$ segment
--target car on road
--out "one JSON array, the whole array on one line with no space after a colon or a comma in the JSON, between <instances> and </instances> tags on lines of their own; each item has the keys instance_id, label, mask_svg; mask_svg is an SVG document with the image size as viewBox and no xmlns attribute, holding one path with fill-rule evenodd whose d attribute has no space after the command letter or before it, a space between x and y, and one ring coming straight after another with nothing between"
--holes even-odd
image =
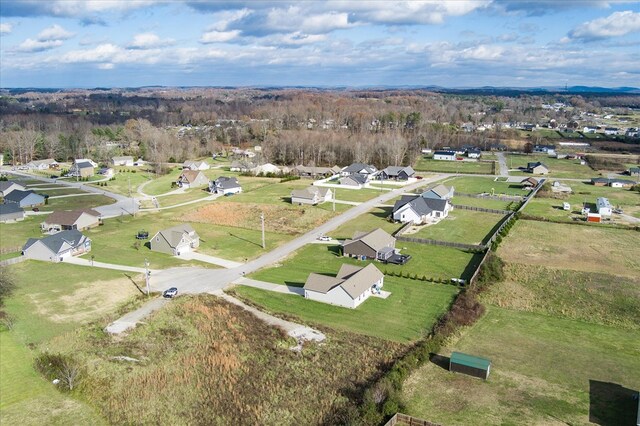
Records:
<instances>
[{"instance_id":1,"label":"car on road","mask_svg":"<svg viewBox=\"0 0 640 426\"><path fill-rule=\"evenodd\" d=\"M322 235L317 238L320 241L331 241L331 237L324 235Z\"/></svg>"},{"instance_id":2,"label":"car on road","mask_svg":"<svg viewBox=\"0 0 640 426\"><path fill-rule=\"evenodd\" d=\"M406 264L411 258L411 255L408 255L394 254L384 262L393 264L402 265Z\"/></svg>"},{"instance_id":3,"label":"car on road","mask_svg":"<svg viewBox=\"0 0 640 426\"><path fill-rule=\"evenodd\" d=\"M166 298L172 298L176 296L178 292L178 289L175 287L171 287L163 292L163 297Z\"/></svg>"}]
</instances>

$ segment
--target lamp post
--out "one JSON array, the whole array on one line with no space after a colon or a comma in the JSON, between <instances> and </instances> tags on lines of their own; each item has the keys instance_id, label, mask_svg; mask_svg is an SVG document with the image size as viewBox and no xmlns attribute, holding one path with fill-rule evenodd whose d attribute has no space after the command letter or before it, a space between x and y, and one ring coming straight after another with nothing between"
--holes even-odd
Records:
<instances>
[{"instance_id":1,"label":"lamp post","mask_svg":"<svg viewBox=\"0 0 640 426\"><path fill-rule=\"evenodd\" d=\"M147 296L151 295L150 294L150 285L149 281L150 277L150 272L148 268L149 267L149 263L147 259L145 257L145 278L146 282Z\"/></svg>"},{"instance_id":2,"label":"lamp post","mask_svg":"<svg viewBox=\"0 0 640 426\"><path fill-rule=\"evenodd\" d=\"M265 232L264 217L264 213L261 213L261 217L260 215L261 220L262 238L262 248L264 249L266 248L265 237Z\"/></svg>"}]
</instances>

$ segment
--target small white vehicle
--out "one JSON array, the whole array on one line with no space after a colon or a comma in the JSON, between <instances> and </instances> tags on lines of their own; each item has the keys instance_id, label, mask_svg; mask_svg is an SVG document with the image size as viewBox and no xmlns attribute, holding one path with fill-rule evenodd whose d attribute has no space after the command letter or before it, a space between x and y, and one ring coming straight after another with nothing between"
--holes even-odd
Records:
<instances>
[{"instance_id":1,"label":"small white vehicle","mask_svg":"<svg viewBox=\"0 0 640 426\"><path fill-rule=\"evenodd\" d=\"M322 235L317 238L320 241L331 241L331 237L324 235Z\"/></svg>"}]
</instances>

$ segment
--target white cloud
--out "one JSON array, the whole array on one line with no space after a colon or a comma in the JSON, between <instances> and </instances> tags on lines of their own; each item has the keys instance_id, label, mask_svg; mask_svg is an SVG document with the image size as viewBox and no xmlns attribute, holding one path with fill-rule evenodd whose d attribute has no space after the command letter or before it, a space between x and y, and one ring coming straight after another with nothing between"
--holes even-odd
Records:
<instances>
[{"instance_id":1,"label":"white cloud","mask_svg":"<svg viewBox=\"0 0 640 426\"><path fill-rule=\"evenodd\" d=\"M174 44L176 42L172 39L162 39L157 35L153 33L141 33L135 35L133 39L129 44L128 48L139 49L149 49L167 46Z\"/></svg>"},{"instance_id":2,"label":"white cloud","mask_svg":"<svg viewBox=\"0 0 640 426\"><path fill-rule=\"evenodd\" d=\"M11 33L13 29L13 25L10 23L0 23L0 34L7 34Z\"/></svg>"},{"instance_id":3,"label":"white cloud","mask_svg":"<svg viewBox=\"0 0 640 426\"><path fill-rule=\"evenodd\" d=\"M163 0L13 0L11 1L3 2L2 13L5 16L41 16L80 17L90 17L96 14L108 12L124 12L145 7L164 2Z\"/></svg>"},{"instance_id":4,"label":"white cloud","mask_svg":"<svg viewBox=\"0 0 640 426\"><path fill-rule=\"evenodd\" d=\"M61 46L64 42L61 40L36 40L28 38L16 47L15 50L21 52L38 52L48 50L57 47Z\"/></svg>"},{"instance_id":5,"label":"white cloud","mask_svg":"<svg viewBox=\"0 0 640 426\"><path fill-rule=\"evenodd\" d=\"M224 31L217 31L213 30L204 33L201 37L199 41L204 44L218 43L222 43L230 41L237 38L240 34L240 30Z\"/></svg>"},{"instance_id":6,"label":"white cloud","mask_svg":"<svg viewBox=\"0 0 640 426\"><path fill-rule=\"evenodd\" d=\"M607 17L597 19L583 23L569 32L569 38L589 41L606 38L623 36L631 33L640 31L640 13L630 11L615 12Z\"/></svg>"},{"instance_id":7,"label":"white cloud","mask_svg":"<svg viewBox=\"0 0 640 426\"><path fill-rule=\"evenodd\" d=\"M38 34L37 39L41 41L54 40L66 40L74 36L74 34L66 30L59 25L56 24L44 29Z\"/></svg>"}]
</instances>

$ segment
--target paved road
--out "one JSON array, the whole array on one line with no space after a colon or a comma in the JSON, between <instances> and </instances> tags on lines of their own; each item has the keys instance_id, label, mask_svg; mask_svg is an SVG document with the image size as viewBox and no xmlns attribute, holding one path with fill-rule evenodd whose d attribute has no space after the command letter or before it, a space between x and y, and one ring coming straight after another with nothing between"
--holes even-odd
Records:
<instances>
[{"instance_id":1,"label":"paved road","mask_svg":"<svg viewBox=\"0 0 640 426\"><path fill-rule=\"evenodd\" d=\"M188 252L186 253L182 253L176 257L187 260L195 260L203 262L212 264L226 268L234 268L238 267L242 265L242 263L229 260L200 253L194 252Z\"/></svg>"},{"instance_id":2,"label":"paved road","mask_svg":"<svg viewBox=\"0 0 640 426\"><path fill-rule=\"evenodd\" d=\"M80 266L84 266L100 268L116 270L140 273L145 274L145 268L128 266L115 264L111 264L102 262L91 261L90 259L84 258L74 257L64 258L64 262ZM154 273L159 271L151 269L150 272Z\"/></svg>"},{"instance_id":3,"label":"paved road","mask_svg":"<svg viewBox=\"0 0 640 426\"><path fill-rule=\"evenodd\" d=\"M509 169L507 166L506 157L503 152L497 152L496 155L498 160L499 170L499 175L502 176L508 176L509 174Z\"/></svg>"},{"instance_id":4,"label":"paved road","mask_svg":"<svg viewBox=\"0 0 640 426\"><path fill-rule=\"evenodd\" d=\"M127 314L110 324L104 330L112 334L119 334L134 327L153 312L163 307L171 299L165 299L161 297L156 297L151 300L138 309Z\"/></svg>"}]
</instances>

